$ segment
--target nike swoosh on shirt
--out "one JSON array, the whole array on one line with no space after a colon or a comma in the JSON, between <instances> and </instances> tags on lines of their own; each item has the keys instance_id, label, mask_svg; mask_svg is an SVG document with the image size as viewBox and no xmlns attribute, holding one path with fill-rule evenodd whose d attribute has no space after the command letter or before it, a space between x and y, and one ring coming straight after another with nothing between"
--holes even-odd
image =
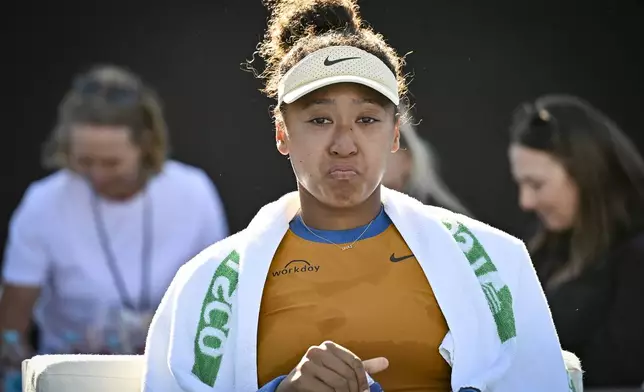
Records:
<instances>
[{"instance_id":1,"label":"nike swoosh on shirt","mask_svg":"<svg viewBox=\"0 0 644 392\"><path fill-rule=\"evenodd\" d=\"M396 263L394 262L398 262L411 258L415 256L413 254L400 257L396 257L394 253L392 253L390 257L390 261Z\"/></svg>"}]
</instances>

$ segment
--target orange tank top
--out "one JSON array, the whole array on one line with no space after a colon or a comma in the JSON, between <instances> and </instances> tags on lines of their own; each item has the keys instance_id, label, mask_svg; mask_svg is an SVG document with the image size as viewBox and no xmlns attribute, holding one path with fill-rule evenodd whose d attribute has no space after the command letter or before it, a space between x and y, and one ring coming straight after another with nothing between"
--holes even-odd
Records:
<instances>
[{"instance_id":1,"label":"orange tank top","mask_svg":"<svg viewBox=\"0 0 644 392\"><path fill-rule=\"evenodd\" d=\"M351 243L364 231L365 227L342 231L314 231L318 236L313 235L298 218L293 220L272 261L263 293L259 318L258 341L258 384L262 386L278 376L288 374L298 363L309 347L330 340L347 348L363 359L384 356L390 361L389 369L372 377L388 392L450 392L450 367L440 355L438 349L448 329L433 292L419 264L400 234L383 211L376 219L352 249L342 251L337 246L323 241L320 236L337 244Z\"/></svg>"}]
</instances>

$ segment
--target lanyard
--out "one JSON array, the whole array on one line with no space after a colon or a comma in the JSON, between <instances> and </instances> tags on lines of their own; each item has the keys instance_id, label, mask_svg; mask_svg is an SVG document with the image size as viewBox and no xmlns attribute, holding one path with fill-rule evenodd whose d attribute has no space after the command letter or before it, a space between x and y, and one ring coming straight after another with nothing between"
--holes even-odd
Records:
<instances>
[{"instance_id":1,"label":"lanyard","mask_svg":"<svg viewBox=\"0 0 644 392\"><path fill-rule=\"evenodd\" d=\"M131 310L136 310L143 311L148 310L150 303L151 258L152 242L152 220L151 201L147 193L144 193L143 206L142 248L141 255L141 281L138 307L128 294L125 282L116 262L116 258L111 247L102 212L99 205L98 196L95 191L92 194L92 209L95 226L104 257L109 269L118 292L122 305Z\"/></svg>"}]
</instances>

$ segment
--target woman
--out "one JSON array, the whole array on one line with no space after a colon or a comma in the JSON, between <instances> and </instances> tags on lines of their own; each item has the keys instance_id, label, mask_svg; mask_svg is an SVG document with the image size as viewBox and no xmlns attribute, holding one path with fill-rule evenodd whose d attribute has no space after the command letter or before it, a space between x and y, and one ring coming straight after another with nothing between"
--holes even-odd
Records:
<instances>
[{"instance_id":1,"label":"woman","mask_svg":"<svg viewBox=\"0 0 644 392\"><path fill-rule=\"evenodd\" d=\"M437 156L431 145L419 136L413 124L413 119L409 116L400 124L400 149L390 158L381 184L395 190L406 193L424 203L435 205L470 216L472 215L446 185L439 174ZM403 108L401 113L405 113L407 109Z\"/></svg>"},{"instance_id":2,"label":"woman","mask_svg":"<svg viewBox=\"0 0 644 392\"><path fill-rule=\"evenodd\" d=\"M585 386L641 386L644 381L644 369L641 358L644 351L644 313L638 303L644 296L644 162L634 146L613 121L579 98L570 96L548 95L520 107L516 113L511 129L510 161L513 175L519 187L521 208L536 213L541 226L529 245L540 280L545 289L562 346L578 354L585 369Z\"/></svg>"},{"instance_id":3,"label":"woman","mask_svg":"<svg viewBox=\"0 0 644 392\"><path fill-rule=\"evenodd\" d=\"M166 158L168 146L166 127L159 101L154 92L129 71L114 66L99 66L78 77L60 105L57 125L45 149L45 164L59 170L29 187L11 220L3 270L4 290L0 304L0 331L18 331L25 341L34 307L39 334L39 353L54 353L75 351L124 353L140 351L145 339L146 324L179 267L202 249L227 236L227 225L220 199L214 186L202 170Z\"/></svg>"},{"instance_id":4,"label":"woman","mask_svg":"<svg viewBox=\"0 0 644 392\"><path fill-rule=\"evenodd\" d=\"M379 35L363 25L354 0L290 0L274 3L266 37L259 49L267 66L265 72L267 96L278 99L274 114L276 149L290 158L299 189L262 208L245 230L205 250L178 272L155 315L147 338L144 392L257 391L341 391L362 392L370 389L366 370L375 377L384 391L478 391L513 392L532 386L534 391L568 391L568 377L549 311L523 243L510 236L471 219L425 205L405 195L380 187L389 157L399 148L399 106L406 90L401 58Z\"/></svg>"}]
</instances>

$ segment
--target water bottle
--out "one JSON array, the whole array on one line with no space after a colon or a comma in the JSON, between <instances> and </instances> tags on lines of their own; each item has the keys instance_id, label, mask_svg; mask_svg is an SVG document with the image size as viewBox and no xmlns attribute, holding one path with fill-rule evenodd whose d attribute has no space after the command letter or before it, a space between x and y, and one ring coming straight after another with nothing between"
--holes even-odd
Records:
<instances>
[{"instance_id":1,"label":"water bottle","mask_svg":"<svg viewBox=\"0 0 644 392\"><path fill-rule=\"evenodd\" d=\"M112 354L119 354L123 351L122 350L121 340L118 334L109 334L106 339L107 347L108 351Z\"/></svg>"},{"instance_id":2,"label":"water bottle","mask_svg":"<svg viewBox=\"0 0 644 392\"><path fill-rule=\"evenodd\" d=\"M75 332L71 331L67 331L64 336L65 344L64 351L60 354L79 354L83 353L83 349L80 346L80 335Z\"/></svg>"},{"instance_id":3,"label":"water bottle","mask_svg":"<svg viewBox=\"0 0 644 392\"><path fill-rule=\"evenodd\" d=\"M106 333L104 336L103 345L99 353L103 355L107 355L120 354L121 352L121 342L118 333L111 332L113 333Z\"/></svg>"},{"instance_id":4,"label":"water bottle","mask_svg":"<svg viewBox=\"0 0 644 392\"><path fill-rule=\"evenodd\" d=\"M2 332L2 342L0 354L0 378L3 384L3 392L22 392L22 383L21 362L26 356L20 341L20 334L14 330L8 330Z\"/></svg>"}]
</instances>

